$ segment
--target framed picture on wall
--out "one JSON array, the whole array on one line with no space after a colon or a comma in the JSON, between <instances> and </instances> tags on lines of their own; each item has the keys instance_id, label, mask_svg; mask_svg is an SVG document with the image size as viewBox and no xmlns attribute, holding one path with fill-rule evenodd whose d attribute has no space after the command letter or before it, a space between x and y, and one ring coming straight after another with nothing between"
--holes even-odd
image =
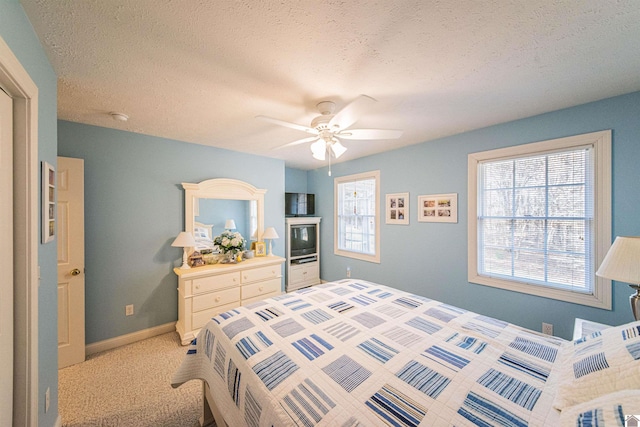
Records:
<instances>
[{"instance_id":1,"label":"framed picture on wall","mask_svg":"<svg viewBox=\"0 0 640 427\"><path fill-rule=\"evenodd\" d=\"M255 242L255 256L259 257L264 256L266 256L266 246L265 242Z\"/></svg>"},{"instance_id":2,"label":"framed picture on wall","mask_svg":"<svg viewBox=\"0 0 640 427\"><path fill-rule=\"evenodd\" d=\"M457 193L451 193L447 194L427 195L418 196L418 222L434 222L457 223Z\"/></svg>"},{"instance_id":3,"label":"framed picture on wall","mask_svg":"<svg viewBox=\"0 0 640 427\"><path fill-rule=\"evenodd\" d=\"M409 225L409 193L386 194L385 210L386 214L385 213L386 224L394 224Z\"/></svg>"},{"instance_id":4,"label":"framed picture on wall","mask_svg":"<svg viewBox=\"0 0 640 427\"><path fill-rule=\"evenodd\" d=\"M48 163L44 161L42 163L42 181L41 185L42 203L42 224L41 239L43 244L54 240L56 231L56 207L55 200L56 176L54 168Z\"/></svg>"}]
</instances>

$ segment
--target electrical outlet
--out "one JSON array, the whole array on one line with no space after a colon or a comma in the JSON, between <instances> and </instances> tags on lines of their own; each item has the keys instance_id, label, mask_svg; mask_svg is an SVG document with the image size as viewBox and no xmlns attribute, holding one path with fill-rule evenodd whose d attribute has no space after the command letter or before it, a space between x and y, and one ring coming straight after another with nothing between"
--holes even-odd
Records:
<instances>
[{"instance_id":1,"label":"electrical outlet","mask_svg":"<svg viewBox=\"0 0 640 427\"><path fill-rule=\"evenodd\" d=\"M48 386L45 393L45 404L44 411L45 413L48 412L50 405L50 389Z\"/></svg>"},{"instance_id":2,"label":"electrical outlet","mask_svg":"<svg viewBox=\"0 0 640 427\"><path fill-rule=\"evenodd\" d=\"M351 277L351 268L349 267L347 267L346 273L346 277L349 278Z\"/></svg>"},{"instance_id":3,"label":"electrical outlet","mask_svg":"<svg viewBox=\"0 0 640 427\"><path fill-rule=\"evenodd\" d=\"M126 316L130 316L134 314L134 305L132 304L128 305L126 305L125 310L125 312Z\"/></svg>"},{"instance_id":4,"label":"electrical outlet","mask_svg":"<svg viewBox=\"0 0 640 427\"><path fill-rule=\"evenodd\" d=\"M542 326L542 333L548 335L553 335L553 325L549 323L544 323L543 321Z\"/></svg>"}]
</instances>

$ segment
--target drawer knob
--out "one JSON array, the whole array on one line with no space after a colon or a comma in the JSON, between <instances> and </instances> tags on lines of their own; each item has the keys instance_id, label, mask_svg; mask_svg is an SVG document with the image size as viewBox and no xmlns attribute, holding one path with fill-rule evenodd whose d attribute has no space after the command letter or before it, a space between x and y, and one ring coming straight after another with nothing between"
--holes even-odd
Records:
<instances>
[{"instance_id":1,"label":"drawer knob","mask_svg":"<svg viewBox=\"0 0 640 427\"><path fill-rule=\"evenodd\" d=\"M217 296L215 299L216 302L219 302L221 298L220 296Z\"/></svg>"},{"instance_id":2,"label":"drawer knob","mask_svg":"<svg viewBox=\"0 0 640 427\"><path fill-rule=\"evenodd\" d=\"M263 291L264 287L262 286L260 286L259 289L259 291Z\"/></svg>"},{"instance_id":3,"label":"drawer knob","mask_svg":"<svg viewBox=\"0 0 640 427\"><path fill-rule=\"evenodd\" d=\"M196 285L195 287L196 289L200 289L200 285Z\"/></svg>"}]
</instances>

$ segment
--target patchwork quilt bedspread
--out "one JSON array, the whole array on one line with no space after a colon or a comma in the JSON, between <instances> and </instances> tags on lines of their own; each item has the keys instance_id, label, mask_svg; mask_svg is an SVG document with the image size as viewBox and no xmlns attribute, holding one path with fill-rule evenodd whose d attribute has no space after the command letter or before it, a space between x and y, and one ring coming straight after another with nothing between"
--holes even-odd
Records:
<instances>
[{"instance_id":1,"label":"patchwork quilt bedspread","mask_svg":"<svg viewBox=\"0 0 640 427\"><path fill-rule=\"evenodd\" d=\"M418 426L528 426L559 425L559 412L552 407L558 381L557 362L564 340L539 334L502 321L381 285L359 280L350 280L314 286L222 313L212 319L189 347L184 361L172 380L174 388L191 379L202 379L209 383L215 403L230 426L373 426L377 425Z\"/></svg>"}]
</instances>

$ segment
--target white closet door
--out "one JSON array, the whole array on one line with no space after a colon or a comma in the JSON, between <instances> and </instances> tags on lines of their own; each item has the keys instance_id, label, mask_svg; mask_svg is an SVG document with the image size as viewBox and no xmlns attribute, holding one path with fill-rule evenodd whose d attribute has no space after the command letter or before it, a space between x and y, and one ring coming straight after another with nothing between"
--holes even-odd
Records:
<instances>
[{"instance_id":1,"label":"white closet door","mask_svg":"<svg viewBox=\"0 0 640 427\"><path fill-rule=\"evenodd\" d=\"M58 367L61 368L85 361L85 280L84 267L85 259L84 236L84 159L57 157L57 196L56 213L57 217L58 281Z\"/></svg>"}]
</instances>

